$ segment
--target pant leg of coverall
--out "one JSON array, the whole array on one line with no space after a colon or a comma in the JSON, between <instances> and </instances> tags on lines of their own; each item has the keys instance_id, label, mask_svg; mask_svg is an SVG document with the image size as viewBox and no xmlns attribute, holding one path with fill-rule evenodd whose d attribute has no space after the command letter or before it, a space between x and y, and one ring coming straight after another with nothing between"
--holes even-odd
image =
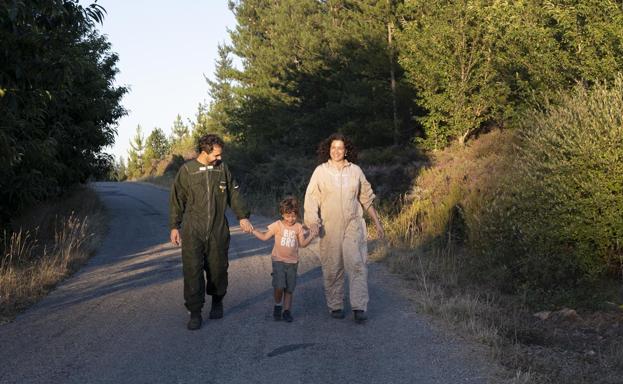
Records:
<instances>
[{"instance_id":1,"label":"pant leg of coverall","mask_svg":"<svg viewBox=\"0 0 623 384\"><path fill-rule=\"evenodd\" d=\"M320 239L320 258L323 275L325 296L328 307L330 311L343 309L344 305L344 265L342 257L342 249L343 229L325 222L323 230L324 234Z\"/></svg>"},{"instance_id":2,"label":"pant leg of coverall","mask_svg":"<svg viewBox=\"0 0 623 384\"><path fill-rule=\"evenodd\" d=\"M206 246L205 242L200 237L192 235L192 229L188 228L182 231L182 256L184 283L184 293L185 305L188 310L192 312L201 311L205 301L204 257Z\"/></svg>"},{"instance_id":3,"label":"pant leg of coverall","mask_svg":"<svg viewBox=\"0 0 623 384\"><path fill-rule=\"evenodd\" d=\"M225 296L228 285L228 251L230 238L229 229L219 231L213 230L208 242L206 251L204 268L206 272L206 294L214 296Z\"/></svg>"},{"instance_id":4,"label":"pant leg of coverall","mask_svg":"<svg viewBox=\"0 0 623 384\"><path fill-rule=\"evenodd\" d=\"M350 302L353 310L361 310L366 311L369 298L368 293L367 274L367 232L365 222L362 217L350 221L344 233L344 240L342 244L342 251L344 268L348 277Z\"/></svg>"}]
</instances>

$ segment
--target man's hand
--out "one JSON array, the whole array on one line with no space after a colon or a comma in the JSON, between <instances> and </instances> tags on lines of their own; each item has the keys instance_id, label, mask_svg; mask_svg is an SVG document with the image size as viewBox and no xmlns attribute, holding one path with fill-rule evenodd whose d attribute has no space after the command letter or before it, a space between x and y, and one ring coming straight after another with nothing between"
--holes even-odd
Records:
<instances>
[{"instance_id":1,"label":"man's hand","mask_svg":"<svg viewBox=\"0 0 623 384\"><path fill-rule=\"evenodd\" d=\"M239 223L241 228L245 233L249 233L253 231L254 227L253 226L249 220L245 218L246 219L241 219Z\"/></svg>"},{"instance_id":2,"label":"man's hand","mask_svg":"<svg viewBox=\"0 0 623 384\"><path fill-rule=\"evenodd\" d=\"M179 230L177 229L172 229L170 235L170 240L172 244L178 246L181 244L181 240Z\"/></svg>"}]
</instances>

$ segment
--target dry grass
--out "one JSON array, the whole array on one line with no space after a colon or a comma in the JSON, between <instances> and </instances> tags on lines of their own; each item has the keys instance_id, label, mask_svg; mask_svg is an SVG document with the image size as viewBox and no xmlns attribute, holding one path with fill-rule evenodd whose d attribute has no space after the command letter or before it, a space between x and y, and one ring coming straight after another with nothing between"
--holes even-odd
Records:
<instances>
[{"instance_id":1,"label":"dry grass","mask_svg":"<svg viewBox=\"0 0 623 384\"><path fill-rule=\"evenodd\" d=\"M489 382L513 384L548 382L545 375L533 371L532 364L526 364L523 356L530 353L512 336L517 326L519 314L512 305L504 301L509 299L466 280L463 272L465 257L460 250L449 247L445 249L436 249L426 252L419 249L400 248L378 245L371 247L371 255L377 260L386 260L392 271L401 273L415 288L411 298L422 312L430 315L453 332L487 346L492 361L500 367L496 375Z\"/></svg>"},{"instance_id":2,"label":"dry grass","mask_svg":"<svg viewBox=\"0 0 623 384\"><path fill-rule=\"evenodd\" d=\"M471 143L466 147L457 146L431 155L431 166L421 171L411 190L406 196L402 210L395 216L382 218L388 237L388 247L374 247L372 253L378 259L385 259L392 270L400 272L416 286L414 300L422 312L430 314L455 331L489 347L494 361L502 365L501 357L512 343L506 338L508 321L497 292L485 289L471 281L466 273L469 267L469 257L463 249L469 235L469 226L473 225L483 198L505 165L505 156L510 147L513 133L494 131ZM538 379L529 369L518 365L501 369L497 382L512 383L531 383Z\"/></svg>"},{"instance_id":3,"label":"dry grass","mask_svg":"<svg viewBox=\"0 0 623 384\"><path fill-rule=\"evenodd\" d=\"M464 147L457 145L444 151L431 154L431 165L420 172L413 186L407 195L400 213L388 220L388 238L391 244L405 244L411 247L418 247L425 243L461 240L452 238L456 233L449 230L449 225L470 227L471 222L477 219L482 206L495 187L497 178L503 174L508 166L507 155L512 149L513 132L496 130L483 136Z\"/></svg>"},{"instance_id":4,"label":"dry grass","mask_svg":"<svg viewBox=\"0 0 623 384\"><path fill-rule=\"evenodd\" d=\"M3 240L3 252L0 256L0 322L9 321L17 314L43 297L59 282L76 270L93 254L106 229L104 211L95 192L84 186L59 200L39 205L12 222L15 229L12 233L5 233Z\"/></svg>"}]
</instances>

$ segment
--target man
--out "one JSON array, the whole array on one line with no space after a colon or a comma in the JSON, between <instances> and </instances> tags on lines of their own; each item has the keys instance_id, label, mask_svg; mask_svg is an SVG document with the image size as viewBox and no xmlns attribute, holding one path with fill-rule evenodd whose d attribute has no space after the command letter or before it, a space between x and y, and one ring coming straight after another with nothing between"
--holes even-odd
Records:
<instances>
[{"instance_id":1,"label":"man","mask_svg":"<svg viewBox=\"0 0 623 384\"><path fill-rule=\"evenodd\" d=\"M249 213L239 191L239 186L233 178L227 166L221 162L224 141L212 133L199 138L197 150L199 156L183 165L178 172L170 193L170 240L175 245L182 245L182 259L183 265L185 306L190 312L190 319L187 326L190 331L200 329L202 322L201 310L204 304L206 294L212 296L212 304L209 319L218 319L223 317L223 306L222 301L227 289L228 252L230 237L228 224L225 214L226 206L230 206L236 215L243 231L249 232L254 228L248 219Z\"/></svg>"}]
</instances>

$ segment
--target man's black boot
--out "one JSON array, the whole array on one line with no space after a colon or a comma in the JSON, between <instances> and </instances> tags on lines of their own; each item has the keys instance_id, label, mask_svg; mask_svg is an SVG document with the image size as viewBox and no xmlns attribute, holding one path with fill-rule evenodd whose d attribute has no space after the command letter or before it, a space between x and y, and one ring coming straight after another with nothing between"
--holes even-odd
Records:
<instances>
[{"instance_id":1,"label":"man's black boot","mask_svg":"<svg viewBox=\"0 0 623 384\"><path fill-rule=\"evenodd\" d=\"M190 330L197 330L201 328L202 322L202 318L200 310L199 312L191 312L190 319L188 322L187 327Z\"/></svg>"},{"instance_id":2,"label":"man's black boot","mask_svg":"<svg viewBox=\"0 0 623 384\"><path fill-rule=\"evenodd\" d=\"M214 295L213 297L212 295L212 302L211 309L209 313L209 319L219 319L223 317L223 306L222 299L223 301L223 296Z\"/></svg>"}]
</instances>

